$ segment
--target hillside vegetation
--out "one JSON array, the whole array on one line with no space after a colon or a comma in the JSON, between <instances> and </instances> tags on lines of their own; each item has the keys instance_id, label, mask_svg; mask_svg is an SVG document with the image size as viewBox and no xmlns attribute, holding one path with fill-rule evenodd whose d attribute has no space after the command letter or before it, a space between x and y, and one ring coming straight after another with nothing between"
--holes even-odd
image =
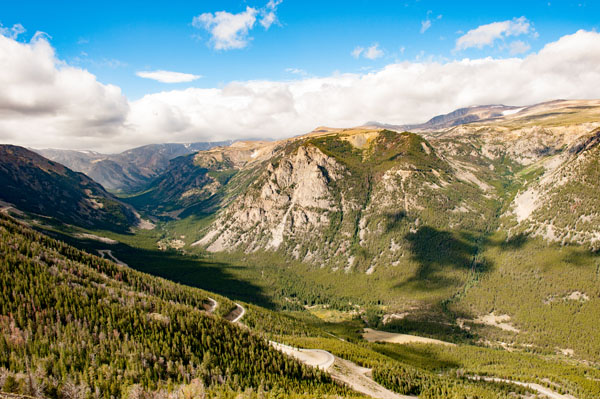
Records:
<instances>
[{"instance_id":1,"label":"hillside vegetation","mask_svg":"<svg viewBox=\"0 0 600 399\"><path fill-rule=\"evenodd\" d=\"M181 385L189 384L218 391L256 389L302 393L343 394L347 391L331 382L327 375L306 367L270 348L265 341L249 331L205 312L203 306L208 298L205 292L146 275L80 251L63 243L46 237L0 214L0 263L1 267L0 328L0 365L4 390L46 397L71 397L73 390L80 393L73 397L122 397L132 388L155 392L162 390L171 391Z\"/></svg>"},{"instance_id":2,"label":"hillside vegetation","mask_svg":"<svg viewBox=\"0 0 600 399\"><path fill-rule=\"evenodd\" d=\"M0 200L23 211L54 218L63 223L68 223L90 228L97 228L122 232L126 232L140 221L133 210L108 192L100 185L81 173L76 173L62 165L42 157L22 147L6 145L0 145Z\"/></svg>"}]
</instances>

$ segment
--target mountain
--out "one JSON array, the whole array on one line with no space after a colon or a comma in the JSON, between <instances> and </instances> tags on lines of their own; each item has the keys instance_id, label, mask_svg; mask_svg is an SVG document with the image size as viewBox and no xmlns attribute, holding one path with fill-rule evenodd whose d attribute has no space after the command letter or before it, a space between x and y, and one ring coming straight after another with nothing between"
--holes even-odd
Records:
<instances>
[{"instance_id":1,"label":"mountain","mask_svg":"<svg viewBox=\"0 0 600 399\"><path fill-rule=\"evenodd\" d=\"M183 156L171 160L168 167L150 184L142 194L124 199L131 204L156 216L163 216L179 218L192 214L205 214L213 213L246 188L247 183L256 173L255 167L259 161L272 156L274 149L280 147L277 143L261 141L239 141L227 146L215 147L211 149L194 154Z\"/></svg>"},{"instance_id":2,"label":"mountain","mask_svg":"<svg viewBox=\"0 0 600 399\"><path fill-rule=\"evenodd\" d=\"M498 105L483 105L481 106L473 106L465 108L461 108L447 114L439 115L422 124L394 125L377 122L367 122L364 126L369 126L388 129L398 131L412 131L417 132L438 130L479 121L483 121L492 119L499 118L519 112L526 107Z\"/></svg>"},{"instance_id":3,"label":"mountain","mask_svg":"<svg viewBox=\"0 0 600 399\"><path fill-rule=\"evenodd\" d=\"M0 375L1 396L9 398L84 398L88 396L123 398L246 398L250 399L367 398L409 398L444 399L450 397L491 399L528 395L538 391L555 393L560 382L567 386L560 391L585 399L595 398L600 389L594 382L600 374L594 367L553 358L547 360L534 354L502 351L468 345L457 346L441 341L425 346L386 344L361 339L355 329L365 324L356 319L351 330L333 330L345 339L324 329L331 324L271 311L248 304L235 303L219 295L145 274L87 253L33 230L8 216L0 214ZM501 376L511 384L477 380L478 372ZM539 382L550 386L550 390L539 385L534 389L511 382L509 378ZM243 317L241 323L232 317ZM318 349L297 349L308 346ZM289 346L273 340L286 341Z\"/></svg>"},{"instance_id":4,"label":"mountain","mask_svg":"<svg viewBox=\"0 0 600 399\"><path fill-rule=\"evenodd\" d=\"M349 129L312 135L287 142L268 159L262 161L261 172L244 192L219 213L211 228L197 244L206 247L208 251L237 250L252 251L263 250L284 252L289 258L349 269L356 267L370 273L374 271L376 261L395 262L401 256L403 244L414 229L422 224L441 229L450 226L484 230L485 220L454 210L467 207L490 217L486 206L491 201L484 199L485 191L475 187L469 176L461 174L460 166L440 157L428 141L413 133L398 133L386 130ZM322 238L315 242L314 235Z\"/></svg>"},{"instance_id":5,"label":"mountain","mask_svg":"<svg viewBox=\"0 0 600 399\"><path fill-rule=\"evenodd\" d=\"M600 310L597 292L590 282L596 281L600 230L597 219L600 184L597 171L600 100L563 100L528 106L518 112L437 130L412 133L369 127L338 129L321 127L308 134L275 142L251 142L201 151L185 160L185 168L174 163L158 180L165 183L147 196L145 211L183 219L165 224L157 243L179 240L178 249L246 267L247 271L231 270L255 281L263 281L278 306L294 309L328 304L344 310L348 303L378 307L381 319L402 316L380 327L406 333L427 332L437 338L460 335L469 329L482 341L525 348L530 345L549 352L563 350L588 359L599 359L593 344L600 338L589 322L578 322ZM512 320L507 330L474 321L494 319L493 313ZM577 321L580 330L575 335L570 326ZM563 298L560 306L553 306L554 298ZM519 294L511 293L511 287L519 287ZM196 176L191 185L185 176Z\"/></svg>"},{"instance_id":6,"label":"mountain","mask_svg":"<svg viewBox=\"0 0 600 399\"><path fill-rule=\"evenodd\" d=\"M333 268L358 266L360 270L372 272L379 264L399 262L408 247L419 245L417 231L423 226L440 231L465 230L479 235L499 230L514 234L525 232L552 238L553 232L542 232L542 228L563 229L557 237L575 236L578 229L572 222L546 223L553 213L562 214L561 201L574 202L580 225L587 230L572 241L585 245L597 245L594 200L590 197L598 183L593 174L600 106L598 101L568 101L564 100L523 107L487 106L464 109L433 119L425 125L439 127L430 132L410 133L370 127L347 129L319 128L309 134L275 142L246 141L218 147L174 160L146 192L127 201L156 215L184 217L190 214L215 215L216 219L203 231L195 244L212 252L240 250L253 252L259 250L276 251L291 259L322 263L324 259ZM455 126L456 118L478 114L481 120ZM315 233L324 238L316 244L312 238ZM573 197L576 181L581 188Z\"/></svg>"},{"instance_id":7,"label":"mountain","mask_svg":"<svg viewBox=\"0 0 600 399\"><path fill-rule=\"evenodd\" d=\"M118 154L103 154L91 151L81 151L52 149L34 150L45 157L65 165L73 170L84 173L108 189L120 191L134 191L142 188L167 167L171 159L181 156L194 153L201 150L206 150L216 146L230 144L231 142L225 141L221 142L201 142L185 144L170 143L162 144L152 144L131 149Z\"/></svg>"},{"instance_id":8,"label":"mountain","mask_svg":"<svg viewBox=\"0 0 600 399\"><path fill-rule=\"evenodd\" d=\"M135 211L110 194L100 185L82 173L75 172L56 162L52 161L24 148L10 145L0 145L0 200L10 204L20 210L54 218L62 222L90 228L97 228L125 232L140 222Z\"/></svg>"}]
</instances>

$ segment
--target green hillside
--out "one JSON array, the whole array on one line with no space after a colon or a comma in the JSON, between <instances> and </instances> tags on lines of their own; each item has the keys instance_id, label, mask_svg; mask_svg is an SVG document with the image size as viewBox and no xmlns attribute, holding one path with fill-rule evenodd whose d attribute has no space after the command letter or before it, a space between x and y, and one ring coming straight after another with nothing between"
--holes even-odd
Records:
<instances>
[{"instance_id":1,"label":"green hillside","mask_svg":"<svg viewBox=\"0 0 600 399\"><path fill-rule=\"evenodd\" d=\"M131 389L171 391L190 384L217 392L256 389L294 393L345 394L346 390L332 383L327 375L301 365L270 348L266 342L251 332L205 312L203 306L207 300L207 293L121 267L39 234L0 214L0 258L2 286L0 301L0 365L3 376L3 390L50 397L65 397L69 390L77 389L84 393L82 397L102 396L106 398L123 396Z\"/></svg>"},{"instance_id":2,"label":"green hillside","mask_svg":"<svg viewBox=\"0 0 600 399\"><path fill-rule=\"evenodd\" d=\"M19 146L0 145L0 200L15 206L20 210L54 218L63 223L68 223L90 228L98 228L115 231L126 232L139 221L133 210L108 192L101 186L83 174L74 172L62 165L44 158L33 152Z\"/></svg>"}]
</instances>

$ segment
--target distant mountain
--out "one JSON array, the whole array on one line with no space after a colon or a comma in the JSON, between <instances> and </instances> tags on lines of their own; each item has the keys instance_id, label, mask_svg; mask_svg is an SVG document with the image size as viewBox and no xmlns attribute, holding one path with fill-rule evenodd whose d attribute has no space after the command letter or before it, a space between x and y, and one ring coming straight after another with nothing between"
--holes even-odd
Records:
<instances>
[{"instance_id":1,"label":"distant mountain","mask_svg":"<svg viewBox=\"0 0 600 399\"><path fill-rule=\"evenodd\" d=\"M500 118L504 116L513 114L521 111L524 107L497 105L485 105L481 106L474 106L465 108L461 108L447 114L439 115L432 118L427 122L420 124L396 125L382 123L374 121L367 122L365 125L399 131L429 131L439 129L443 129L464 124L496 118Z\"/></svg>"},{"instance_id":2,"label":"distant mountain","mask_svg":"<svg viewBox=\"0 0 600 399\"><path fill-rule=\"evenodd\" d=\"M170 160L168 167L139 195L125 199L129 203L137 208L158 216L183 217L191 213L207 214L217 209L225 204L229 198L245 188L245 184L253 172L252 168L246 169L238 177L238 171L248 164L256 165L255 161L264 159L265 154L272 155L270 151L264 152L265 148L269 149L277 146L276 142L258 141L239 141L227 146L221 146Z\"/></svg>"},{"instance_id":3,"label":"distant mountain","mask_svg":"<svg viewBox=\"0 0 600 399\"><path fill-rule=\"evenodd\" d=\"M201 142L185 144L171 143L146 145L128 150L118 154L103 154L92 151L82 151L51 149L33 150L43 156L63 164L76 171L84 173L102 185L107 189L119 191L134 191L142 188L168 167L170 160L180 156L191 154L202 150L206 150L216 146L232 144L230 140L220 142Z\"/></svg>"},{"instance_id":4,"label":"distant mountain","mask_svg":"<svg viewBox=\"0 0 600 399\"><path fill-rule=\"evenodd\" d=\"M74 172L61 164L47 159L25 148L11 145L0 145L0 200L11 204L20 210L55 218L63 222L90 228L98 228L119 231L127 231L132 226L137 224L139 220L134 211L110 194L100 185L82 173Z\"/></svg>"}]
</instances>

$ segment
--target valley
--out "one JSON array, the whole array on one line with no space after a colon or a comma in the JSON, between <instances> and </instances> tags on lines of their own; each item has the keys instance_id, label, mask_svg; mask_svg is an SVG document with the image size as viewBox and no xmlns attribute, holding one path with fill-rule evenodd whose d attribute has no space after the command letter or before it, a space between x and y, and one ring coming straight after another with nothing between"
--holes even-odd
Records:
<instances>
[{"instance_id":1,"label":"valley","mask_svg":"<svg viewBox=\"0 0 600 399\"><path fill-rule=\"evenodd\" d=\"M463 398L536 397L592 399L600 396L600 279L598 211L600 100L569 100L519 107L465 109L411 128L375 123L347 129L321 127L305 135L277 141L237 141L172 158L135 190L108 192L90 178L22 149L6 148L0 164L0 177L14 188L3 192L1 221L3 282L0 390L32 395L30 379L49 397L62 397L74 386L93 396L93 386L107 398L133 395L126 389L135 389L141 397L204 392L207 397L290 397ZM47 199L43 206L24 199ZM80 201L77 207L66 208L74 197ZM59 185L67 190L43 191Z\"/></svg>"}]
</instances>

